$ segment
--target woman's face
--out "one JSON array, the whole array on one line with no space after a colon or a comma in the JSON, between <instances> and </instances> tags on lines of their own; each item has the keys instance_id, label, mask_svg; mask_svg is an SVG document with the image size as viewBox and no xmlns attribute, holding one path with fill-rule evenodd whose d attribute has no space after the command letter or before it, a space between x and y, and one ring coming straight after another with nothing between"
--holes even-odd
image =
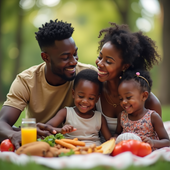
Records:
<instances>
[{"instance_id":1,"label":"woman's face","mask_svg":"<svg viewBox=\"0 0 170 170\"><path fill-rule=\"evenodd\" d=\"M122 64L121 51L117 49L116 48L114 45L112 45L110 41L106 43L105 43L102 48L99 54L99 56L96 61L96 63L98 70L98 79L102 82L109 80L116 79L120 77L121 73L124 69L125 65Z\"/></svg>"}]
</instances>

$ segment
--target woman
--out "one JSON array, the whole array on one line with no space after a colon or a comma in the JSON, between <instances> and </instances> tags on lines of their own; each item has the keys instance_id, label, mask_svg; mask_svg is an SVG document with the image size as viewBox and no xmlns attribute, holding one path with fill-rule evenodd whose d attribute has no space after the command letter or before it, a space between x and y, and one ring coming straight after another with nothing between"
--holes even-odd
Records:
<instances>
[{"instance_id":1,"label":"woman","mask_svg":"<svg viewBox=\"0 0 170 170\"><path fill-rule=\"evenodd\" d=\"M99 55L96 61L96 63L98 70L98 78L103 84L103 88L101 96L96 106L97 110L103 113L106 118L110 130L113 136L115 131L117 123L117 118L119 113L123 110L119 104L118 87L119 81L124 72L128 69L134 69L138 68L139 69L150 70L154 64L158 63L160 57L155 48L156 48L155 43L148 37L143 35L142 32L131 33L129 30L127 25L118 25L114 23L111 23L111 27L104 29L100 30L99 38L104 34L103 39L99 43L99 51L100 49ZM161 105L159 101L155 95L151 93L144 106L149 109L154 110L161 116ZM104 142L104 141L101 133L101 141Z\"/></svg>"}]
</instances>

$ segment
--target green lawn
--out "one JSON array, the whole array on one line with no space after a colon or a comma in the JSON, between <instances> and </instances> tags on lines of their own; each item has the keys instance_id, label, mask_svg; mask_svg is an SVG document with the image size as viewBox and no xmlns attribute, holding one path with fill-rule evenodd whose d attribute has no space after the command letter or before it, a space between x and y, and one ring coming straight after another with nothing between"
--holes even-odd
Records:
<instances>
[{"instance_id":1,"label":"green lawn","mask_svg":"<svg viewBox=\"0 0 170 170\"><path fill-rule=\"evenodd\" d=\"M36 164L32 162L30 162L26 165L19 165L12 163L8 161L4 161L0 160L0 169L3 170L24 170L22 169L27 170L53 170L52 168L46 167L42 165ZM161 170L159 169L165 170L169 169L170 165L170 162L166 161L158 160L157 162L152 165L148 166L130 166L125 170ZM116 170L115 168L106 166L98 166L96 167L87 169L90 170ZM61 170L86 170L83 168L65 168Z\"/></svg>"}]
</instances>

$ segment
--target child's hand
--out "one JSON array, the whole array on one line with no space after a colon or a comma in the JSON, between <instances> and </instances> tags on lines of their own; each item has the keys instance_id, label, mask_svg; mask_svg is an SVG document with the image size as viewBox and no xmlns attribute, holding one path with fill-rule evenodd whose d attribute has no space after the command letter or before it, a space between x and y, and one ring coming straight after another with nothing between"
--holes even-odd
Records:
<instances>
[{"instance_id":1,"label":"child's hand","mask_svg":"<svg viewBox=\"0 0 170 170\"><path fill-rule=\"evenodd\" d=\"M64 134L72 132L77 130L77 129L70 125L66 125L62 127L61 133Z\"/></svg>"},{"instance_id":2,"label":"child's hand","mask_svg":"<svg viewBox=\"0 0 170 170\"><path fill-rule=\"evenodd\" d=\"M143 142L150 144L151 147L154 147L154 143L153 140L145 136L142 136L141 138Z\"/></svg>"}]
</instances>

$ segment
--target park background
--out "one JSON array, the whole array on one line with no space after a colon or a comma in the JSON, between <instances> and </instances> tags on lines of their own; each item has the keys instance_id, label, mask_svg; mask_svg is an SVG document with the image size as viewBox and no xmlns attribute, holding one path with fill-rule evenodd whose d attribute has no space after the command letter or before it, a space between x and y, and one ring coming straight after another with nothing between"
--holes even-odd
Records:
<instances>
[{"instance_id":1,"label":"park background","mask_svg":"<svg viewBox=\"0 0 170 170\"><path fill-rule=\"evenodd\" d=\"M99 31L104 28L109 27L109 22L114 22L118 24L128 24L130 29L132 32L142 30L146 36L147 35L155 41L158 47L158 51L162 58L159 64L155 66L151 71L151 75L153 80L153 85L152 92L160 99L162 106L162 117L163 121L170 121L170 79L169 75L170 71L170 46L169 48L170 40L170 1L168 0L0 0L0 109L5 100L11 84L18 73L34 65L41 63L42 61L39 47L35 39L35 33L41 25L50 20L58 19L71 23L75 30L73 37L79 49L78 51L79 61L85 63L91 64L95 66L95 61L98 55L97 51L99 38L98 40ZM25 166L21 166L0 160L0 169L20 170L21 169L52 170L49 168L35 164L29 164ZM146 167L130 167L125 170L136 170L134 169L151 170L168 169L169 165L169 162L164 162L160 160L154 165ZM92 170L108 169L112 170L115 168L109 167L94 167ZM15 123L18 127L20 124L20 120ZM65 168L65 170L72 170L69 168ZM24 111L20 118L24 116Z\"/></svg>"},{"instance_id":2,"label":"park background","mask_svg":"<svg viewBox=\"0 0 170 170\"><path fill-rule=\"evenodd\" d=\"M0 0L0 109L5 100L11 84L18 73L34 65L40 64L43 61L40 54L41 52L35 37L35 32L37 32L39 27L46 22L57 19L69 22L75 28L75 32L72 34L78 48L78 54L80 62L91 64L95 66L95 61L98 55L97 48L98 50L98 40L99 31L110 26L109 22L114 22L118 24L127 24L132 32L141 30L152 39L156 42L157 49L162 59L159 64L154 66L151 70L151 74L153 81L153 86L152 91L159 99L162 105L162 117L164 122L170 120L170 79L169 75L170 71L170 50L169 46L170 42L170 21L168 17L170 16L170 0ZM24 113L22 115L23 118Z\"/></svg>"}]
</instances>

